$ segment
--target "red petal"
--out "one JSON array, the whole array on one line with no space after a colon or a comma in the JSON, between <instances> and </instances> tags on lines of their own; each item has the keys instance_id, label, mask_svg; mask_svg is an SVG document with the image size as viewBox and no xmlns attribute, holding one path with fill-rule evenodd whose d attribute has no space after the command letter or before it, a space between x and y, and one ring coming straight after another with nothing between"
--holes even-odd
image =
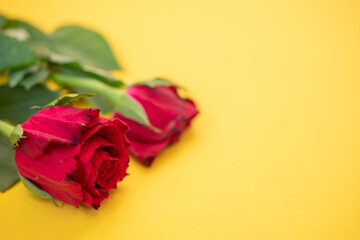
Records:
<instances>
[{"instance_id":1,"label":"red petal","mask_svg":"<svg viewBox=\"0 0 360 240\"><path fill-rule=\"evenodd\" d=\"M24 135L28 139L20 141L20 146L18 149L32 158L37 158L44 154L46 148L50 142L54 142L62 144L77 144L80 139L82 129L93 119L93 110L89 109L82 109L66 106L58 106L56 107L46 108L28 119L25 123L21 125L24 131Z\"/></svg>"},{"instance_id":2,"label":"red petal","mask_svg":"<svg viewBox=\"0 0 360 240\"><path fill-rule=\"evenodd\" d=\"M92 166L91 159L93 156L95 152L95 150L99 148L99 147L112 146L112 144L107 141L101 136L97 135L94 135L91 137L85 142L81 148L80 153L76 156L77 162L76 172L72 175L71 176L72 179L78 182L84 186L86 182L91 170Z\"/></svg>"},{"instance_id":3,"label":"red petal","mask_svg":"<svg viewBox=\"0 0 360 240\"><path fill-rule=\"evenodd\" d=\"M94 208L98 209L99 208L101 203L103 200L108 198L109 196L109 192L107 191L105 192L100 192L100 196L97 196L93 197L93 204Z\"/></svg>"},{"instance_id":4,"label":"red petal","mask_svg":"<svg viewBox=\"0 0 360 240\"><path fill-rule=\"evenodd\" d=\"M129 138L130 145L128 148L129 152L133 154L138 160L146 164L147 165L151 165L153 159L169 144L170 140L171 139L165 139L164 141L151 143L143 142L139 141Z\"/></svg>"}]
</instances>

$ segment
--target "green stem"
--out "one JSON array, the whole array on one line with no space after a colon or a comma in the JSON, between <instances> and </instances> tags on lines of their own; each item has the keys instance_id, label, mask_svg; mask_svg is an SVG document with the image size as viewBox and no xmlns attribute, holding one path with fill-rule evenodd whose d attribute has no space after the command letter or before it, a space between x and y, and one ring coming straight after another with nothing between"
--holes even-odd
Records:
<instances>
[{"instance_id":1,"label":"green stem","mask_svg":"<svg viewBox=\"0 0 360 240\"><path fill-rule=\"evenodd\" d=\"M115 105L118 104L119 100L124 93L123 89L111 87L97 80L90 78L80 77L61 74L53 74L52 77L55 82L60 85L63 85L71 87L79 88L88 90L93 91L96 93L102 94L104 96L111 102Z\"/></svg>"},{"instance_id":2,"label":"green stem","mask_svg":"<svg viewBox=\"0 0 360 240\"><path fill-rule=\"evenodd\" d=\"M158 129L156 127L152 126L144 109L138 102L125 94L125 90L109 86L95 79L75 76L60 74L53 74L52 78L58 85L62 85L70 87L83 89L92 91L98 93L107 98L109 102L113 104L115 109L129 118L147 126L151 129L156 132L162 132Z\"/></svg>"},{"instance_id":3,"label":"green stem","mask_svg":"<svg viewBox=\"0 0 360 240\"><path fill-rule=\"evenodd\" d=\"M4 136L9 139L10 139L11 134L15 127L15 126L12 125L2 120L0 120L0 134Z\"/></svg>"}]
</instances>

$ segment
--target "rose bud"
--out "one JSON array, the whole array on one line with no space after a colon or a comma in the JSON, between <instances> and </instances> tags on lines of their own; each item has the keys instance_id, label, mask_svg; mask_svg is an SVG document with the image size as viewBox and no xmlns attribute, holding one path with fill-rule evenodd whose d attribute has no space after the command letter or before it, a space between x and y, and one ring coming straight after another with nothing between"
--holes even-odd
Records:
<instances>
[{"instance_id":1,"label":"rose bud","mask_svg":"<svg viewBox=\"0 0 360 240\"><path fill-rule=\"evenodd\" d=\"M67 106L58 106L44 109L31 117L21 125L24 133L16 150L15 160L20 174L45 191L53 197L77 207L80 202L98 209L101 202L109 196L109 190L116 188L118 182L124 178L129 160L129 156L126 150L128 143L124 135L128 128L124 123L117 119L108 119L99 116L99 110L95 108L83 109Z\"/></svg>"},{"instance_id":2,"label":"rose bud","mask_svg":"<svg viewBox=\"0 0 360 240\"><path fill-rule=\"evenodd\" d=\"M114 117L123 121L129 126L130 130L126 135L130 143L128 150L132 154L140 161L147 165L151 165L154 159L159 153L163 149L170 144L178 140L182 132L189 126L191 121L198 113L198 111L194 103L189 99L182 99L177 92L177 87L173 86L158 85L154 86L142 85L134 85L127 90L126 94L127 94L140 103L145 110L152 125L161 131L156 131L152 128L142 125L135 121L126 117L120 113L115 112Z\"/></svg>"}]
</instances>

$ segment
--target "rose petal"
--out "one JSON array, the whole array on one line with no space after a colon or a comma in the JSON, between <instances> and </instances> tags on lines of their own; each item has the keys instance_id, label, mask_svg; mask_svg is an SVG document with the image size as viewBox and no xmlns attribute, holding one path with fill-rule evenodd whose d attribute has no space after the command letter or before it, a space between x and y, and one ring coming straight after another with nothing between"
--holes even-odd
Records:
<instances>
[{"instance_id":1,"label":"rose petal","mask_svg":"<svg viewBox=\"0 0 360 240\"><path fill-rule=\"evenodd\" d=\"M83 185L85 190L90 193L91 196L95 195L99 195L98 189L96 187L96 177L97 179L99 165L100 165L102 160L108 157L108 152L107 152L100 148L98 148L94 153L91 159L91 170L89 175L86 181Z\"/></svg>"},{"instance_id":2,"label":"rose petal","mask_svg":"<svg viewBox=\"0 0 360 240\"><path fill-rule=\"evenodd\" d=\"M130 138L129 137L130 145L128 148L129 152L133 154L138 160L146 164L147 165L151 165L151 164L153 160L160 152L162 150L169 144L170 140L171 139L165 139L164 141L158 142L148 143L135 140L134 140Z\"/></svg>"},{"instance_id":3,"label":"rose petal","mask_svg":"<svg viewBox=\"0 0 360 240\"><path fill-rule=\"evenodd\" d=\"M83 185L85 184L90 173L91 168L92 166L91 159L95 152L99 147L111 146L114 145L105 140L102 136L98 135L92 135L82 146L79 154L75 157L77 161L76 171L75 173L71 175L71 178L76 181Z\"/></svg>"},{"instance_id":4,"label":"rose petal","mask_svg":"<svg viewBox=\"0 0 360 240\"><path fill-rule=\"evenodd\" d=\"M20 141L20 150L32 158L38 158L43 154L44 150L50 142L57 142L63 144L77 144L80 138L82 129L91 121L94 116L91 109L82 109L66 106L56 106L58 107L47 108L29 118L25 123L20 126L24 129L24 134L28 139Z\"/></svg>"},{"instance_id":5,"label":"rose petal","mask_svg":"<svg viewBox=\"0 0 360 240\"><path fill-rule=\"evenodd\" d=\"M60 182L67 177L67 174L74 172L76 169L76 161L73 157L81 150L79 145L74 146L55 146L53 150L50 151L46 154L39 158L35 160L31 158L27 155L20 151L16 151L15 159L19 170L21 174L28 178L21 170L25 169L29 172L33 172L34 176L43 176L53 181ZM49 145L51 149L53 145Z\"/></svg>"},{"instance_id":6,"label":"rose petal","mask_svg":"<svg viewBox=\"0 0 360 240\"><path fill-rule=\"evenodd\" d=\"M83 194L83 198L82 203L83 203L88 206L92 206L93 199L88 192L87 192L83 190L82 192Z\"/></svg>"},{"instance_id":7,"label":"rose petal","mask_svg":"<svg viewBox=\"0 0 360 240\"><path fill-rule=\"evenodd\" d=\"M94 196L93 199L93 206L96 210L97 209L99 208L101 203L103 200L108 198L109 196L109 192L107 191L105 192L100 192L100 196Z\"/></svg>"},{"instance_id":8,"label":"rose petal","mask_svg":"<svg viewBox=\"0 0 360 240\"><path fill-rule=\"evenodd\" d=\"M100 186L102 191L108 191L117 187L117 183L126 176L126 174L127 162L119 160L119 159L111 157L109 157L109 158L103 161L100 167L99 172L96 183L99 187Z\"/></svg>"},{"instance_id":9,"label":"rose petal","mask_svg":"<svg viewBox=\"0 0 360 240\"><path fill-rule=\"evenodd\" d=\"M177 91L175 87L158 86L154 88L143 86L134 86L127 91L127 93L139 102L144 108L152 124L163 131L162 133L156 133L147 128L135 129L136 126L128 123L128 119L123 121L128 124L131 130L128 135L134 138L144 141L161 141L166 137L171 136L171 131L175 129L177 131L183 131L184 125L186 125L198 112L194 104L191 100L186 100L182 99L177 95ZM135 130L140 130L145 133L140 136L132 134L138 131Z\"/></svg>"}]
</instances>

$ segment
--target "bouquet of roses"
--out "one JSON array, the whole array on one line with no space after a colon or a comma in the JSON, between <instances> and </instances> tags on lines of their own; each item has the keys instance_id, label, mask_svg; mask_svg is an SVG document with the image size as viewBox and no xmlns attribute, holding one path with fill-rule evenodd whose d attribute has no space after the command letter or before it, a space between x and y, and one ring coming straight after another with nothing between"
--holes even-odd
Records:
<instances>
[{"instance_id":1,"label":"bouquet of roses","mask_svg":"<svg viewBox=\"0 0 360 240\"><path fill-rule=\"evenodd\" d=\"M0 87L0 189L3 193L20 179L28 189L36 195L43 198L55 198L78 207L80 203L96 208L100 207L101 202L109 196L109 191L117 187L117 183L125 177L129 161L129 152L141 162L149 166L162 149L178 140L182 132L189 126L190 122L199 112L191 99L181 98L178 93L179 87L170 81L158 78L129 85L111 75L109 70L122 70L108 44L101 35L91 30L75 25L62 26L49 35L26 22L14 19L10 19L0 15L0 72L3 76ZM94 108L78 108L70 105L75 101L85 97ZM100 116L100 112L112 118Z\"/></svg>"}]
</instances>

